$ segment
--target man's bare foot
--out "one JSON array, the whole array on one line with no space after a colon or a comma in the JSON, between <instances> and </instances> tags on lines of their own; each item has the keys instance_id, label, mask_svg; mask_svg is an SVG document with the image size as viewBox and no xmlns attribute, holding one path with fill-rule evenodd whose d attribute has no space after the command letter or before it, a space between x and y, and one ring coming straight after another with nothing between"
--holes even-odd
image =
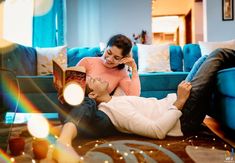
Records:
<instances>
[{"instance_id":1,"label":"man's bare foot","mask_svg":"<svg viewBox=\"0 0 235 163\"><path fill-rule=\"evenodd\" d=\"M83 161L80 158L80 157L71 145L63 143L64 142L57 141L55 145L54 151L53 152L53 156L52 156L54 160L55 160L59 163L79 163Z\"/></svg>"}]
</instances>

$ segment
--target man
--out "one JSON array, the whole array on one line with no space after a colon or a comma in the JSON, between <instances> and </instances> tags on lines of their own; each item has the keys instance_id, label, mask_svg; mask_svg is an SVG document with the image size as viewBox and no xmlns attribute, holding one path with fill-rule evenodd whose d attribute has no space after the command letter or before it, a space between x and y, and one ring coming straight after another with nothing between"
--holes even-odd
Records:
<instances>
[{"instance_id":1,"label":"man","mask_svg":"<svg viewBox=\"0 0 235 163\"><path fill-rule=\"evenodd\" d=\"M161 100L157 100L153 98L147 98L130 96L114 97L109 96L106 90L107 86L106 82L95 79L89 80L88 85L92 90L88 95L99 103L99 111L91 108L86 108L88 112L93 112L87 118L94 122L91 126L95 127L100 132L108 130L107 134L112 134L117 128L119 131L139 134L145 136L162 139L167 135L171 135L178 136L198 129L204 118L208 110L217 72L222 69L235 66L235 51L228 49L218 49L211 53L202 65L191 82L191 84L187 82L183 82L178 86L177 97L173 95L169 95L165 98ZM86 119L85 116L78 116L74 115L72 110L73 119L68 119L68 120L63 127L61 134L58 140L59 144L67 144L72 152L71 141L74 139L81 128L82 120ZM104 126L106 128L100 128L100 126ZM76 156L76 152L73 152L74 156ZM140 106L149 106L147 107L138 107ZM102 117L98 115L102 113ZM79 159L78 155L75 159ZM90 122L85 120L84 122L89 122ZM98 121L96 118L97 115Z\"/></svg>"}]
</instances>

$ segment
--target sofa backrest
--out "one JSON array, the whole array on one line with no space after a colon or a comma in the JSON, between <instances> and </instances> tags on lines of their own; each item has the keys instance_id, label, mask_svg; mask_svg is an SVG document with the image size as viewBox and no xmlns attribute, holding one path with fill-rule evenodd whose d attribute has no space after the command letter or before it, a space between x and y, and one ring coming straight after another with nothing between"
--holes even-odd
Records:
<instances>
[{"instance_id":1,"label":"sofa backrest","mask_svg":"<svg viewBox=\"0 0 235 163\"><path fill-rule=\"evenodd\" d=\"M199 45L197 44L185 44L183 48L183 54L184 70L185 72L189 72L192 68L194 64L201 56L201 50Z\"/></svg>"},{"instance_id":2,"label":"sofa backrest","mask_svg":"<svg viewBox=\"0 0 235 163\"><path fill-rule=\"evenodd\" d=\"M70 66L74 66L84 57L93 57L101 55L101 52L99 47L87 48L89 47L82 48L78 47L80 48L74 48L68 49L67 54L68 63L67 61L69 68ZM181 47L177 45L171 45L169 50L170 52L170 66L172 71L183 71L183 53ZM134 59L137 64L137 69L138 67L138 48L137 46L133 46L132 51L133 57Z\"/></svg>"},{"instance_id":3,"label":"sofa backrest","mask_svg":"<svg viewBox=\"0 0 235 163\"><path fill-rule=\"evenodd\" d=\"M8 49L3 49L5 50L0 49L0 68L5 69L11 70L12 71L17 75L37 75L37 60L36 51L34 48L30 47L23 46L18 44L14 44L13 46Z\"/></svg>"}]
</instances>

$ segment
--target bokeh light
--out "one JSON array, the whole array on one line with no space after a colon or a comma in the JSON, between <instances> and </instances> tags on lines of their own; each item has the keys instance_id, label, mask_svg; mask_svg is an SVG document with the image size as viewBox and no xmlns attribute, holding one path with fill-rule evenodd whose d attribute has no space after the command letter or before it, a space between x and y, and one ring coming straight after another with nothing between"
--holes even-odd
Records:
<instances>
[{"instance_id":1,"label":"bokeh light","mask_svg":"<svg viewBox=\"0 0 235 163\"><path fill-rule=\"evenodd\" d=\"M84 92L80 85L79 84L74 82L72 82L68 83L65 87L63 92L63 96L65 100L68 104L73 105L73 106L81 104L82 100L83 102L84 96Z\"/></svg>"},{"instance_id":2,"label":"bokeh light","mask_svg":"<svg viewBox=\"0 0 235 163\"><path fill-rule=\"evenodd\" d=\"M27 124L28 130L32 136L36 137L37 138L44 138L48 136L49 132L49 124L46 118L41 115L34 115L30 117Z\"/></svg>"}]
</instances>

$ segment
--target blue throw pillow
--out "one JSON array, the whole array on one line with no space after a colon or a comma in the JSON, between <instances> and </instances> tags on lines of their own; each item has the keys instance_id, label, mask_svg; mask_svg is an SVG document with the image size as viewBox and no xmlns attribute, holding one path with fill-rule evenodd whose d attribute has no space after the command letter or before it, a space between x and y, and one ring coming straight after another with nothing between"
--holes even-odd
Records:
<instances>
[{"instance_id":1,"label":"blue throw pillow","mask_svg":"<svg viewBox=\"0 0 235 163\"><path fill-rule=\"evenodd\" d=\"M204 55L200 57L194 64L192 68L186 78L185 81L190 82L193 78L197 72L198 70L207 58L208 56L209 55Z\"/></svg>"}]
</instances>

